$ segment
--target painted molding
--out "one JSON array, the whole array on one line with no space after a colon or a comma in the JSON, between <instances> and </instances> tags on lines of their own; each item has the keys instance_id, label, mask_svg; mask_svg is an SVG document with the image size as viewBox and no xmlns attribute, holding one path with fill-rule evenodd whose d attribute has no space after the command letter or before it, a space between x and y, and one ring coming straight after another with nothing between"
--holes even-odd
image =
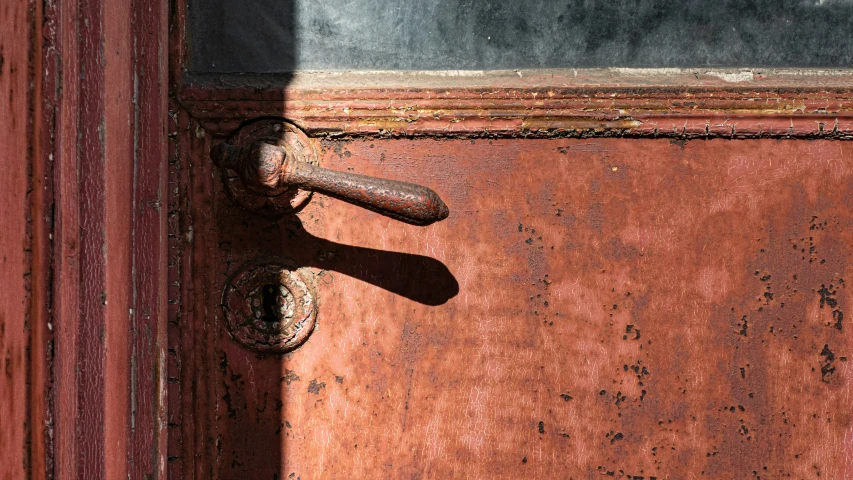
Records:
<instances>
[{"instance_id":1,"label":"painted molding","mask_svg":"<svg viewBox=\"0 0 853 480\"><path fill-rule=\"evenodd\" d=\"M623 136L627 137L828 138L853 139L853 70L767 70L604 69L580 70L463 72L311 72L282 76L229 75L199 78L187 77L177 100L212 134L226 135L247 119L267 116L286 117L313 135L334 136L548 137Z\"/></svg>"}]
</instances>

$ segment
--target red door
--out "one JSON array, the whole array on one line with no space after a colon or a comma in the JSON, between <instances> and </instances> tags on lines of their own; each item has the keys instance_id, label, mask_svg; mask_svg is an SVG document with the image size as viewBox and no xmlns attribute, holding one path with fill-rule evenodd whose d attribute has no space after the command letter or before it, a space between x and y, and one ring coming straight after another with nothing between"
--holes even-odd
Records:
<instances>
[{"instance_id":1,"label":"red door","mask_svg":"<svg viewBox=\"0 0 853 480\"><path fill-rule=\"evenodd\" d=\"M4 291L0 299L0 350L7 380L0 383L0 463L11 478L642 478L851 478L850 309L851 208L851 76L847 70L607 69L496 70L466 60L460 39L479 38L463 23L450 25L443 55L414 57L432 70L411 73L407 60L382 73L354 66L324 73L304 55L317 39L300 36L303 50L247 49L246 62L302 62L304 68L253 70L240 61L199 76L191 52L217 50L187 31L188 17L214 11L224 26L244 25L259 5L203 10L185 2L12 2L0 14L0 81L4 147L9 144L2 206ZM686 32L661 8L594 8L583 18L533 8L529 3L502 11L589 27L585 43L591 63L618 52L618 66L642 66L643 56L667 52L640 40L702 46L703 38L725 38L726 48L706 52L712 66L761 41L757 59L773 64L774 45L819 45L787 59L803 67L845 63L844 2L790 5L767 29L759 36L739 27L762 17L760 9L709 5ZM535 36L537 22L501 25L516 38L486 36L481 57L498 63L502 51L519 61L560 53L525 40L558 38L566 25ZM263 20L237 36L268 43L267 32L286 36L298 26ZM400 31L419 39L420 30L401 28L361 32L379 54ZM403 3L418 19L442 15L442 5ZM317 62L348 57L350 49L320 51ZM317 21L311 28L331 38L335 24ZM390 6L363 2L379 21ZM279 14L294 2L272 2L263 7ZM739 28L707 21L721 12ZM628 20L602 25L612 10ZM343 25L352 15L330 10ZM613 49L622 40L638 50ZM668 21L645 22L651 12Z\"/></svg>"},{"instance_id":2,"label":"red door","mask_svg":"<svg viewBox=\"0 0 853 480\"><path fill-rule=\"evenodd\" d=\"M434 184L452 210L449 219L421 230L318 195L295 218L276 222L250 217L233 204L206 168L193 185L193 243L205 253L189 263L196 300L184 321L192 322L193 355L183 367L195 386L196 405L181 412L214 441L202 444L210 466L222 476L383 477L585 478L610 473L632 477L685 478L697 471L719 479L741 471L804 477L814 472L840 479L850 469L843 456L850 433L846 392L845 276L848 252L847 147L837 142L722 139L678 142L662 139L388 140L318 141L321 166ZM281 357L230 339L218 284L240 275L240 267L272 256L290 258L317 295L317 325L307 342Z\"/></svg>"},{"instance_id":3,"label":"red door","mask_svg":"<svg viewBox=\"0 0 853 480\"><path fill-rule=\"evenodd\" d=\"M170 369L172 406L171 474L177 478L701 478L846 478L851 474L850 337L844 316L849 301L851 151L841 139L849 136L849 77L786 73L564 70L454 74L381 72L296 73L286 84L254 77L185 78L175 94L171 149L182 214L171 235L183 250L173 278L180 278L182 309L170 339L181 360ZM371 180L351 180L362 189L325 184L315 167L282 167L282 157L317 163L321 168L429 186L447 203L449 217L426 227L413 226L362 207L395 204L384 197L362 198ZM282 190L282 177L304 190ZM360 207L340 201L359 197Z\"/></svg>"}]
</instances>

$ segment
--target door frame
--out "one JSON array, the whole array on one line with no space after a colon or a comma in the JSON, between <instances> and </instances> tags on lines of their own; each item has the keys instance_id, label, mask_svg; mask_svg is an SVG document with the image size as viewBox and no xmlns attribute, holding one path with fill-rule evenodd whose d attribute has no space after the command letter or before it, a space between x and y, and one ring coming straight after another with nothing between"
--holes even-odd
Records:
<instances>
[{"instance_id":1,"label":"door frame","mask_svg":"<svg viewBox=\"0 0 853 480\"><path fill-rule=\"evenodd\" d=\"M0 211L0 220L10 234L2 239L11 261L0 304L4 334L0 336L0 351L5 356L7 378L0 386L0 412L5 426L0 430L0 463L11 478L165 478L166 454L167 271L168 267L167 194L168 1L51 0L43 2L8 0L0 15L0 90L9 103L2 102L3 146L10 145L3 182L10 199Z\"/></svg>"}]
</instances>

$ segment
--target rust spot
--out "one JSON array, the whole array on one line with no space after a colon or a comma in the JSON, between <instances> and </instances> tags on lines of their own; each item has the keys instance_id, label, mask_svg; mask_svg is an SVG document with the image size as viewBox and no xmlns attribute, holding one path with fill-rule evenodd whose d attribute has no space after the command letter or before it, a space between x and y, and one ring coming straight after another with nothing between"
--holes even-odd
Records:
<instances>
[{"instance_id":1,"label":"rust spot","mask_svg":"<svg viewBox=\"0 0 853 480\"><path fill-rule=\"evenodd\" d=\"M325 382L319 382L318 383L316 379L312 380L311 380L307 388L307 392L315 394L319 394L321 389L325 389L326 385Z\"/></svg>"},{"instance_id":2,"label":"rust spot","mask_svg":"<svg viewBox=\"0 0 853 480\"><path fill-rule=\"evenodd\" d=\"M820 353L823 358L821 365L821 380L826 383L829 383L830 378L834 375L835 371L835 356L826 343Z\"/></svg>"},{"instance_id":3,"label":"rust spot","mask_svg":"<svg viewBox=\"0 0 853 480\"><path fill-rule=\"evenodd\" d=\"M285 369L285 375L281 377L281 381L286 383L289 386L292 382L299 381L300 377L292 370Z\"/></svg>"}]
</instances>

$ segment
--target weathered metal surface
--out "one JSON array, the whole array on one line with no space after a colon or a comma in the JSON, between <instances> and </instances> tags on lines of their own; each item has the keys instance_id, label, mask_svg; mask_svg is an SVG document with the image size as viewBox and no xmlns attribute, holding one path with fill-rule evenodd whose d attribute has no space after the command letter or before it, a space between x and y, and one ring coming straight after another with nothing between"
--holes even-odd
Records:
<instances>
[{"instance_id":1,"label":"weathered metal surface","mask_svg":"<svg viewBox=\"0 0 853 480\"><path fill-rule=\"evenodd\" d=\"M310 145L310 140L290 124L282 122L271 125L280 133L281 140L258 138L244 145L238 145L231 142L221 143L212 149L211 158L220 169L234 171L239 180L227 172L223 172L223 180L232 195L243 207L256 204L265 216L279 216L289 207L293 210L304 203L307 198L297 203L300 191L319 192L412 225L425 226L448 217L448 208L434 191L426 187L409 183L326 169L316 166L316 153ZM235 183L242 181L244 188L239 190ZM259 201L248 200L253 197L261 197ZM283 197L282 201L267 200Z\"/></svg>"},{"instance_id":2,"label":"weathered metal surface","mask_svg":"<svg viewBox=\"0 0 853 480\"><path fill-rule=\"evenodd\" d=\"M283 115L311 134L331 136L364 136L525 137L576 137L599 136L703 138L853 138L853 77L849 71L772 71L748 70L726 71L656 69L611 69L508 72L429 72L409 73L391 72L307 73L265 81L251 77L188 85L180 91L179 100L211 133L223 135L235 130L246 118Z\"/></svg>"},{"instance_id":3,"label":"weathered metal surface","mask_svg":"<svg viewBox=\"0 0 853 480\"><path fill-rule=\"evenodd\" d=\"M850 412L852 338L844 314L853 299L847 289L853 243L853 164L849 144L834 141L720 140L694 141L594 139L460 140L406 139L323 141L319 161L330 168L435 185L454 211L446 221L422 230L317 196L297 216L270 223L236 207L213 179L214 167L205 161L210 141L193 126L186 134L195 143L185 157L189 200L183 234L192 238L185 270L187 316L183 318L185 384L184 437L194 439L196 476L230 478L647 478L849 478L853 473L853 422ZM256 355L230 340L219 312L221 282L243 263L261 255L285 255L312 272L321 305L314 334L299 349L284 356Z\"/></svg>"},{"instance_id":4,"label":"weathered metal surface","mask_svg":"<svg viewBox=\"0 0 853 480\"><path fill-rule=\"evenodd\" d=\"M258 175L261 171L244 170L239 174L230 168L222 168L220 175L229 195L242 207L257 214L274 219L279 218L283 215L297 211L307 203L311 196L311 191L292 186L279 185L280 165L265 165L270 171L265 172L266 180L272 182L267 191L254 186L259 180ZM318 164L317 154L314 148L314 144L305 133L291 124L277 119L260 119L243 126L229 138L228 143L237 147L249 148L257 142L263 142L284 147L291 155L314 165ZM263 164L253 164L254 168L263 168ZM238 168L252 165L233 165Z\"/></svg>"},{"instance_id":5,"label":"weathered metal surface","mask_svg":"<svg viewBox=\"0 0 853 480\"><path fill-rule=\"evenodd\" d=\"M222 306L229 333L238 343L252 351L275 354L289 352L304 343L314 328L317 313L315 296L300 273L294 270L294 265L286 259L264 258L253 261L234 274L226 283L222 298Z\"/></svg>"}]
</instances>

